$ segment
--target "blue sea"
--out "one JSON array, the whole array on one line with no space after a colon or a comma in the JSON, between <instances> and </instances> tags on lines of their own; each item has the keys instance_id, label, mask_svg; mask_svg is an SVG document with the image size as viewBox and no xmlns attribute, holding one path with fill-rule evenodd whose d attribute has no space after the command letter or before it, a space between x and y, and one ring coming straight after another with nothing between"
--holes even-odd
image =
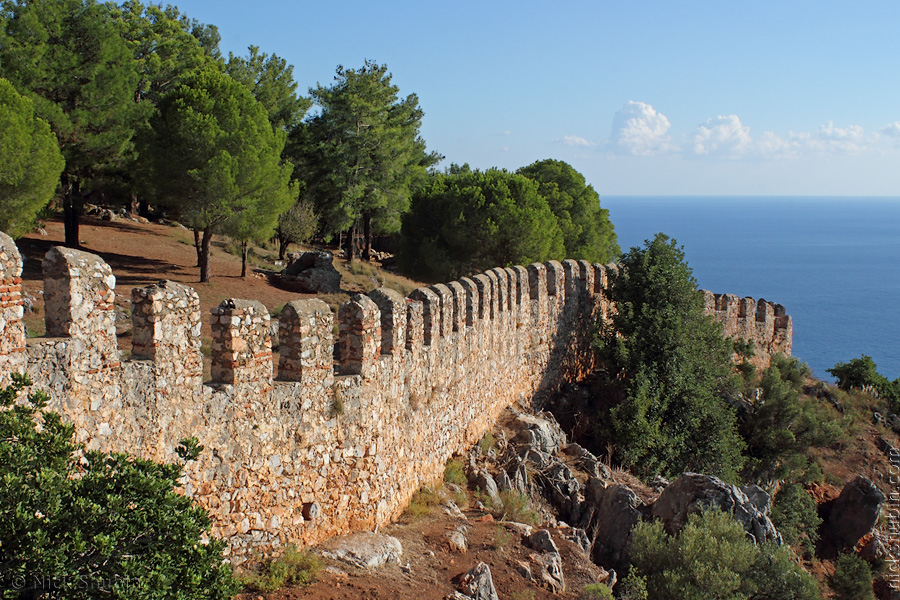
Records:
<instances>
[{"instance_id":1,"label":"blue sea","mask_svg":"<svg viewBox=\"0 0 900 600\"><path fill-rule=\"evenodd\" d=\"M609 210L623 252L660 232L678 240L700 288L769 300L784 305L794 324L793 354L809 364L816 376L832 381L825 369L867 353L877 363L879 372L893 380L900 374L900 198L798 197L603 197L600 204Z\"/></svg>"}]
</instances>

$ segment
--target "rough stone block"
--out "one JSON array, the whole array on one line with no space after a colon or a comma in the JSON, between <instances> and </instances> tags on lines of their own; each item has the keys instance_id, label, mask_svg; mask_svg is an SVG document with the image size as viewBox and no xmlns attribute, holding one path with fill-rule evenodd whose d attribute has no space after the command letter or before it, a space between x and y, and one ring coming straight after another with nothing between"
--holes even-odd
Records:
<instances>
[{"instance_id":1,"label":"rough stone block","mask_svg":"<svg viewBox=\"0 0 900 600\"><path fill-rule=\"evenodd\" d=\"M339 307L338 315L340 368L341 374L359 374L365 377L371 376L380 354L381 340L381 314L375 302L367 296L356 294Z\"/></svg>"},{"instance_id":2,"label":"rough stone block","mask_svg":"<svg viewBox=\"0 0 900 600\"><path fill-rule=\"evenodd\" d=\"M478 321L484 321L492 318L491 308L492 304L492 288L490 279L484 274L478 274L473 277L478 293Z\"/></svg>"},{"instance_id":3,"label":"rough stone block","mask_svg":"<svg viewBox=\"0 0 900 600\"><path fill-rule=\"evenodd\" d=\"M453 296L448 286L444 284L434 284L430 288L438 298L440 306L439 313L439 335L442 337L448 337L453 330Z\"/></svg>"},{"instance_id":4,"label":"rough stone block","mask_svg":"<svg viewBox=\"0 0 900 600\"><path fill-rule=\"evenodd\" d=\"M465 291L465 325L471 327L477 323L479 316L479 292L477 284L473 279L467 278L461 278L460 283Z\"/></svg>"},{"instance_id":5,"label":"rough stone block","mask_svg":"<svg viewBox=\"0 0 900 600\"><path fill-rule=\"evenodd\" d=\"M79 250L55 246L47 252L43 262L44 280L45 318L47 337L69 337L84 342L88 351L75 358L74 368L92 370L101 364L119 363L116 335L114 305L116 280L110 268L99 256Z\"/></svg>"},{"instance_id":6,"label":"rough stone block","mask_svg":"<svg viewBox=\"0 0 900 600\"><path fill-rule=\"evenodd\" d=\"M467 295L466 290L458 280L447 284L452 296L452 331L460 331L464 330L467 324Z\"/></svg>"},{"instance_id":7,"label":"rough stone block","mask_svg":"<svg viewBox=\"0 0 900 600\"><path fill-rule=\"evenodd\" d=\"M407 316L407 331L406 345L407 349L414 355L420 353L424 345L424 302L409 298L406 300Z\"/></svg>"},{"instance_id":8,"label":"rough stone block","mask_svg":"<svg viewBox=\"0 0 900 600\"><path fill-rule=\"evenodd\" d=\"M420 287L413 291L409 296L410 299L421 302L423 310L422 315L424 331L424 346L430 346L436 343L440 334L440 299L434 291L428 288Z\"/></svg>"},{"instance_id":9,"label":"rough stone block","mask_svg":"<svg viewBox=\"0 0 900 600\"><path fill-rule=\"evenodd\" d=\"M0 379L5 379L11 373L23 371L26 361L25 353L26 339L26 331L22 320L24 315L21 287L21 279L23 260L12 238L4 233L0 232L0 290L0 324L2 328L0 335Z\"/></svg>"},{"instance_id":10,"label":"rough stone block","mask_svg":"<svg viewBox=\"0 0 900 600\"><path fill-rule=\"evenodd\" d=\"M196 291L185 285L170 281L161 281L156 284L132 290L132 357L153 360L158 385L171 386L175 392L179 386L192 387L202 382L203 360L200 348L201 311L199 297Z\"/></svg>"},{"instance_id":11,"label":"rough stone block","mask_svg":"<svg viewBox=\"0 0 900 600\"><path fill-rule=\"evenodd\" d=\"M261 392L270 390L272 386L273 372L269 313L265 306L259 301L237 299L226 299L217 307L212 310L211 328L212 332L211 365L211 373L213 382L252 387Z\"/></svg>"},{"instance_id":12,"label":"rough stone block","mask_svg":"<svg viewBox=\"0 0 900 600\"><path fill-rule=\"evenodd\" d=\"M405 347L407 319L405 298L395 290L383 287L372 291L368 295L379 308L381 315L381 353L387 355L402 356Z\"/></svg>"},{"instance_id":13,"label":"rough stone block","mask_svg":"<svg viewBox=\"0 0 900 600\"><path fill-rule=\"evenodd\" d=\"M299 381L307 388L329 388L333 382L334 348L333 330L334 316L330 308L324 301L318 299L295 300L286 304L280 313L279 322L279 379L287 381Z\"/></svg>"}]
</instances>

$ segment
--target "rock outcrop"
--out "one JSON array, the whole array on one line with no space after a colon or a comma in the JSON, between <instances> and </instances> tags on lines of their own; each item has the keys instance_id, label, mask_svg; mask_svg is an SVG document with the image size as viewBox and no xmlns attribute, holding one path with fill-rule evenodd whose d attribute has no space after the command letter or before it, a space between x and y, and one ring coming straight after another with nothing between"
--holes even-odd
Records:
<instances>
[{"instance_id":1,"label":"rock outcrop","mask_svg":"<svg viewBox=\"0 0 900 600\"><path fill-rule=\"evenodd\" d=\"M336 293L340 291L341 275L333 266L333 256L330 252L314 251L292 253L288 255L289 262L280 275L283 282L299 292L308 293Z\"/></svg>"},{"instance_id":2,"label":"rock outcrop","mask_svg":"<svg viewBox=\"0 0 900 600\"><path fill-rule=\"evenodd\" d=\"M726 483L714 476L691 473L684 473L674 482L666 487L652 506L651 515L662 520L668 533L675 536L687 522L689 516L711 507L716 507L733 515L735 520L740 523L750 536L759 543L770 541L782 544L782 538L769 518L770 504L768 494L755 485L742 488Z\"/></svg>"},{"instance_id":3,"label":"rock outcrop","mask_svg":"<svg viewBox=\"0 0 900 600\"><path fill-rule=\"evenodd\" d=\"M858 476L846 484L838 498L822 508L826 514L821 529L822 540L834 544L836 551L853 547L874 528L886 499L883 493L879 491L873 482L864 476Z\"/></svg>"},{"instance_id":4,"label":"rock outcrop","mask_svg":"<svg viewBox=\"0 0 900 600\"><path fill-rule=\"evenodd\" d=\"M400 564L403 550L401 543L398 539L391 536L373 533L357 533L346 536L333 538L321 546L319 550L323 556L363 569L374 569L388 563Z\"/></svg>"}]
</instances>

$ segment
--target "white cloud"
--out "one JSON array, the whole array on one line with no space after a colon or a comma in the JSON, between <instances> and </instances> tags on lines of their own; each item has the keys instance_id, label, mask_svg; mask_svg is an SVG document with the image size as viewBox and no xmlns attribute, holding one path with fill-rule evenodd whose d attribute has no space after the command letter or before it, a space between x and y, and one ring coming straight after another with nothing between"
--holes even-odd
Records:
<instances>
[{"instance_id":1,"label":"white cloud","mask_svg":"<svg viewBox=\"0 0 900 600\"><path fill-rule=\"evenodd\" d=\"M733 114L709 119L705 123L700 125L692 140L692 149L694 153L701 155L715 155L732 158L736 158L744 155L750 150L752 143L749 127L743 125L738 116Z\"/></svg>"},{"instance_id":2,"label":"white cloud","mask_svg":"<svg viewBox=\"0 0 900 600\"><path fill-rule=\"evenodd\" d=\"M572 146L590 147L598 145L596 143L579 136L575 135L566 135L561 140L564 144Z\"/></svg>"},{"instance_id":3,"label":"white cloud","mask_svg":"<svg viewBox=\"0 0 900 600\"><path fill-rule=\"evenodd\" d=\"M842 154L857 154L878 149L879 134L866 134L860 125L837 127L830 121L813 132L789 132L784 136L768 131L757 137L751 135L750 128L742 124L737 114L710 119L699 126L692 139L689 150L695 155L725 158L756 158L769 159ZM900 123L897 123L897 135L900 136Z\"/></svg>"},{"instance_id":4,"label":"white cloud","mask_svg":"<svg viewBox=\"0 0 900 600\"><path fill-rule=\"evenodd\" d=\"M880 133L887 136L895 138L900 138L900 121L897 121L886 126L880 130Z\"/></svg>"},{"instance_id":5,"label":"white cloud","mask_svg":"<svg viewBox=\"0 0 900 600\"><path fill-rule=\"evenodd\" d=\"M610 138L610 148L621 153L645 156L675 150L667 133L670 127L670 123L666 116L658 112L650 105L646 103L629 100L614 116Z\"/></svg>"},{"instance_id":6,"label":"white cloud","mask_svg":"<svg viewBox=\"0 0 900 600\"><path fill-rule=\"evenodd\" d=\"M690 135L679 135L675 140L670 134L671 124L666 116L647 103L630 100L614 115L608 148L616 153L643 156L662 154L681 154L689 156L723 159L748 159L765 160L835 155L857 155L869 153L882 153L900 148L900 120L868 133L859 125L836 126L831 120L812 131L791 131L781 135L767 130L757 135L734 114L713 117L702 123ZM566 135L559 141L572 146L592 146L597 144L585 138L575 135Z\"/></svg>"}]
</instances>

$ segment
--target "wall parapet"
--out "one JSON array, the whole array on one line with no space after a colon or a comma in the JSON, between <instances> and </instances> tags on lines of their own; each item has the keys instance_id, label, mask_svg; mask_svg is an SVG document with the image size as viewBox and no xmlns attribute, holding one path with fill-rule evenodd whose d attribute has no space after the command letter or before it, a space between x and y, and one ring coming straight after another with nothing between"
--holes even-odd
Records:
<instances>
[{"instance_id":1,"label":"wall parapet","mask_svg":"<svg viewBox=\"0 0 900 600\"><path fill-rule=\"evenodd\" d=\"M761 299L757 300L749 297L741 298L733 294L715 294L707 290L700 290L704 298L705 311L723 326L725 336L754 341L754 355L749 362L758 367L765 367L770 363L771 357L778 353L790 355L792 348L792 321L784 306Z\"/></svg>"},{"instance_id":2,"label":"wall parapet","mask_svg":"<svg viewBox=\"0 0 900 600\"><path fill-rule=\"evenodd\" d=\"M46 320L53 337L25 342L20 296L22 260L11 239L0 235L0 375L24 371L53 398L50 407L76 424L77 440L93 450L124 451L153 460L175 461L175 444L194 435L208 450L186 467L185 492L211 513L214 533L228 538L230 555L239 563L255 548L315 543L333 535L374 528L398 516L420 485L440 477L447 459L476 443L507 407L515 404L540 406L563 382L587 373L592 366L590 319L610 311L606 288L610 267L571 260L495 269L453 282L416 289L408 298L384 288L350 298L335 314L319 298L287 302L279 317L279 346L273 355L268 312L260 302L229 298L212 310L211 382L203 384L199 298L191 287L168 281L132 290L133 357L121 359L111 312L116 278L99 256L55 247L45 257ZM790 345L790 319L781 307L760 301L753 309L705 292L706 307L740 334L772 337L771 347Z\"/></svg>"}]
</instances>

